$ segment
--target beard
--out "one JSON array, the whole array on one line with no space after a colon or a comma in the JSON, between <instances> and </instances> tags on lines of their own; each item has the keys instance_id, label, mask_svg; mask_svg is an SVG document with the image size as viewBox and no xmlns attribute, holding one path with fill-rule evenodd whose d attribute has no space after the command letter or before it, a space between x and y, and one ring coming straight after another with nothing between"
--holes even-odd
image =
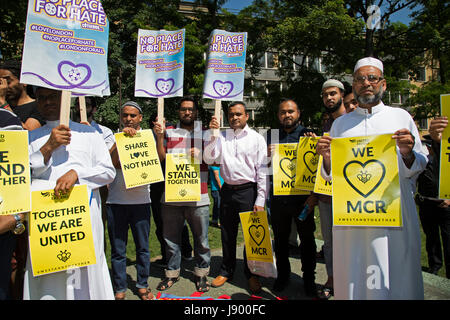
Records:
<instances>
[{"instance_id":1,"label":"beard","mask_svg":"<svg viewBox=\"0 0 450 320\"><path fill-rule=\"evenodd\" d=\"M342 103L342 98L340 98L333 106L329 107L325 107L326 111L326 112L331 114L335 112L341 107Z\"/></svg>"},{"instance_id":2,"label":"beard","mask_svg":"<svg viewBox=\"0 0 450 320\"><path fill-rule=\"evenodd\" d=\"M181 118L180 121L180 123L186 126L190 126L193 125L194 121L195 121L194 118L188 119L190 120Z\"/></svg>"},{"instance_id":3,"label":"beard","mask_svg":"<svg viewBox=\"0 0 450 320\"><path fill-rule=\"evenodd\" d=\"M365 96L359 95L354 91L353 92L355 97L359 104L365 105L370 104L378 104L381 100L384 94L384 90L383 87L380 87L380 90L376 93L372 95Z\"/></svg>"},{"instance_id":4,"label":"beard","mask_svg":"<svg viewBox=\"0 0 450 320\"><path fill-rule=\"evenodd\" d=\"M8 88L7 92L6 93L6 99L9 101L17 101L21 97L22 91L24 88L19 84L11 88Z\"/></svg>"},{"instance_id":5,"label":"beard","mask_svg":"<svg viewBox=\"0 0 450 320\"><path fill-rule=\"evenodd\" d=\"M297 120L293 120L291 124L289 124L281 123L282 130L283 129L289 129L293 128L297 126L299 122L299 119L295 119Z\"/></svg>"}]
</instances>

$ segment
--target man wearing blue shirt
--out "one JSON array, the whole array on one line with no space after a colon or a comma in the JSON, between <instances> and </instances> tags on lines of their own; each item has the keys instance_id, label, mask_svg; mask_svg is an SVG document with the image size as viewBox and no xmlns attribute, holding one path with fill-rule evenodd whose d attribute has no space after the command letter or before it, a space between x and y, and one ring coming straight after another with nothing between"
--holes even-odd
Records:
<instances>
[{"instance_id":1,"label":"man wearing blue shirt","mask_svg":"<svg viewBox=\"0 0 450 320\"><path fill-rule=\"evenodd\" d=\"M282 291L288 286L291 270L289 260L289 237L291 229L291 225L294 218L301 243L300 244L301 259L305 294L311 297L315 297L317 293L315 282L316 254L316 247L314 235L315 227L313 210L315 204L309 202L316 198L302 195L292 195L288 196L272 196L271 201L271 222L274 234L276 260L278 273L274 286L274 291ZM268 156L272 155L276 144L294 143L298 143L300 137L306 135L309 130L304 127L299 123L300 115L300 111L296 102L291 99L285 99L280 102L278 113L278 117L280 124L280 129L271 130L267 140L268 146ZM297 220L297 218L307 203L309 204L308 215L304 221ZM278 141L276 141L276 132L278 132Z\"/></svg>"}]
</instances>

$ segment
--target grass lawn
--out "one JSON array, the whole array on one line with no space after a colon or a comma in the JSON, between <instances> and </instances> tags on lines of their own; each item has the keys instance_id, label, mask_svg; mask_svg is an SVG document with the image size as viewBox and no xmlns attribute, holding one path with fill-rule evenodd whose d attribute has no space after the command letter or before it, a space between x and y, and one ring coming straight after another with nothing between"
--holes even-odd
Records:
<instances>
[{"instance_id":1,"label":"grass lawn","mask_svg":"<svg viewBox=\"0 0 450 320\"><path fill-rule=\"evenodd\" d=\"M160 244L155 234L155 225L152 217L151 221L151 225L149 245L152 259L161 255ZM210 226L209 231L209 238L210 248L213 249L221 248L221 238L220 229L215 227ZM129 232L127 250L127 257L130 263L135 263L135 248L133 239L130 230ZM427 256L425 246L425 236L421 228L421 263L422 267L428 267ZM322 240L318 206L315 210L316 234L315 232L316 238ZM107 230L105 230L106 244L107 242L106 254L109 268L110 266L110 248L109 239L107 234ZM243 243L242 229L240 227L238 235L238 243ZM438 276L445 277L445 267L442 267L439 271ZM190 233L191 244L193 245L192 233ZM211 206L210 220L212 215L212 203Z\"/></svg>"}]
</instances>

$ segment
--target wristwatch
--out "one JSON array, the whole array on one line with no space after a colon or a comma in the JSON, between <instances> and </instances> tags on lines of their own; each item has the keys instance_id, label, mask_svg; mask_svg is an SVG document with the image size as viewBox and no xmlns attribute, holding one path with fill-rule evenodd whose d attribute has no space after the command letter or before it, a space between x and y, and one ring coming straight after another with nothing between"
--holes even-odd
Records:
<instances>
[{"instance_id":1,"label":"wristwatch","mask_svg":"<svg viewBox=\"0 0 450 320\"><path fill-rule=\"evenodd\" d=\"M16 223L15 228L13 231L14 234L18 235L22 234L25 230L25 226L22 221L19 214L15 214L14 217L16 219Z\"/></svg>"}]
</instances>

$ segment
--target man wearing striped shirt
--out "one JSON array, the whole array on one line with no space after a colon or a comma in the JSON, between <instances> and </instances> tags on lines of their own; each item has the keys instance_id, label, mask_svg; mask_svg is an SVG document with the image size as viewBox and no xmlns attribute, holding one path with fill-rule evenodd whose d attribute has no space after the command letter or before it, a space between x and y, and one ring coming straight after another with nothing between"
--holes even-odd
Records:
<instances>
[{"instance_id":1,"label":"man wearing striped shirt","mask_svg":"<svg viewBox=\"0 0 450 320\"><path fill-rule=\"evenodd\" d=\"M197 291L204 292L208 291L210 285L207 280L210 267L210 252L208 236L209 220L209 207L210 203L208 191L208 165L202 162L200 168L201 192L201 200L197 202L174 202L166 203L164 193L162 199L163 235L166 243L167 265L165 272L165 277L158 286L157 290L166 290L179 280L181 257L182 231L186 220L189 225L194 238L194 250L196 285ZM191 97L183 97L179 103L179 123L174 127L165 128L165 124L155 123L154 131L157 138L157 148L160 161L164 161L166 153L185 153L202 161L201 151L203 146L203 132L200 121L196 121L197 109L195 100Z\"/></svg>"}]
</instances>

